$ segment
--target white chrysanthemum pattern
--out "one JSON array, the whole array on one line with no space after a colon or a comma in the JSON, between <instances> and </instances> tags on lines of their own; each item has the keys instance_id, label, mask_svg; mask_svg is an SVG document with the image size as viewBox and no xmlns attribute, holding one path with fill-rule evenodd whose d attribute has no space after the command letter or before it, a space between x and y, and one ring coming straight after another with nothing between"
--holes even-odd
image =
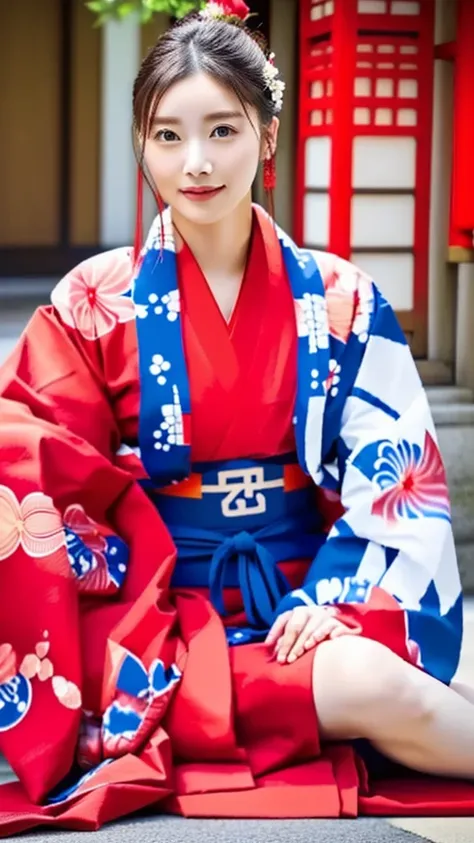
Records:
<instances>
[{"instance_id":1,"label":"white chrysanthemum pattern","mask_svg":"<svg viewBox=\"0 0 474 843\"><path fill-rule=\"evenodd\" d=\"M171 363L164 358L161 354L154 354L152 357L152 361L149 370L152 375L156 377L158 385L162 386L166 384L167 378L164 373L170 371L171 367Z\"/></svg>"}]
</instances>

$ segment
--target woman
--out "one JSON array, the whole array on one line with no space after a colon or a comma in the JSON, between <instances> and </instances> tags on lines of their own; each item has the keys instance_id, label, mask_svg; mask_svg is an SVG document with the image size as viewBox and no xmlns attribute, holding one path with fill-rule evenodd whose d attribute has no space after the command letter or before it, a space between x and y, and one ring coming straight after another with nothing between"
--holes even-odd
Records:
<instances>
[{"instance_id":1,"label":"woman","mask_svg":"<svg viewBox=\"0 0 474 843\"><path fill-rule=\"evenodd\" d=\"M425 396L408 349L391 310L371 281L343 259L298 249L250 199L259 162L263 162L266 188L272 187L283 86L277 69L242 25L249 9L240 0L210 7L163 35L142 65L134 89L135 130L140 166L152 185L161 209L143 250L119 249L91 258L66 276L53 292L51 308L39 308L0 377L0 587L0 746L21 780L0 790L0 823L8 834L42 822L87 829L145 806L199 816L355 816L357 812L438 811L469 814L474 808L474 703L448 687L458 664L462 625L461 599L444 473ZM416 798L399 781L367 783L368 749L411 770L446 777L418 782Z\"/></svg>"}]
</instances>

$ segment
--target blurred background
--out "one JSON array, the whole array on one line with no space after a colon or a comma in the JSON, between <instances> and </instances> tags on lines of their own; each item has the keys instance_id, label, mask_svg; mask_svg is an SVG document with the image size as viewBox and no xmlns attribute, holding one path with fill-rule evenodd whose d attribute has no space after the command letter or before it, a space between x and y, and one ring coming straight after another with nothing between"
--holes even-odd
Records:
<instances>
[{"instance_id":1,"label":"blurred background","mask_svg":"<svg viewBox=\"0 0 474 843\"><path fill-rule=\"evenodd\" d=\"M287 85L277 163L278 183L275 198L276 220L303 245L337 252L371 273L397 312L429 394L451 486L454 525L464 584L474 594L474 356L471 349L474 332L474 189L472 95L474 88L474 0L253 0L251 25L266 35ZM132 147L131 90L141 59L176 15L200 3L195 0L0 0L0 362L7 356L35 306L45 302L58 279L79 262L100 251L133 242L136 170ZM146 198L146 223L155 213L151 195ZM260 185L256 184L255 199L264 202Z\"/></svg>"}]
</instances>

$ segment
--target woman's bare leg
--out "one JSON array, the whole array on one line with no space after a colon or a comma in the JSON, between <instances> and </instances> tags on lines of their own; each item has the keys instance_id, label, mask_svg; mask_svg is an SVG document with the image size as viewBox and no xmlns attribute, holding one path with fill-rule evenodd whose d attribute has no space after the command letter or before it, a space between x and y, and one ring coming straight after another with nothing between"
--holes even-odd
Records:
<instances>
[{"instance_id":1,"label":"woman's bare leg","mask_svg":"<svg viewBox=\"0 0 474 843\"><path fill-rule=\"evenodd\" d=\"M432 774L470 779L474 779L474 705L458 693L402 660L383 645L370 640L353 636L344 636L335 640L324 642L315 649L313 684L316 711L322 740L367 739L387 757L412 769Z\"/></svg>"},{"instance_id":2,"label":"woman's bare leg","mask_svg":"<svg viewBox=\"0 0 474 843\"><path fill-rule=\"evenodd\" d=\"M473 704L474 704L474 687L468 685L464 683L460 682L456 680L451 683L449 687L465 699Z\"/></svg>"}]
</instances>

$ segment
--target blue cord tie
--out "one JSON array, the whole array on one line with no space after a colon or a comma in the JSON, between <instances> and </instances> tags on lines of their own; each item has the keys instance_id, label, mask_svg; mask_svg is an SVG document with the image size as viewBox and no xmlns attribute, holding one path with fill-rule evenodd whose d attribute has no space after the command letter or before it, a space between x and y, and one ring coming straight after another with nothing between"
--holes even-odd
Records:
<instances>
[{"instance_id":1,"label":"blue cord tie","mask_svg":"<svg viewBox=\"0 0 474 843\"><path fill-rule=\"evenodd\" d=\"M271 626L276 608L284 595L289 591L288 581L278 567L271 553L260 544L245 530L235 536L227 539L217 547L213 554L209 572L209 585L211 601L216 609L222 616L226 615L223 597L225 586L227 566L237 565L238 577L244 607L249 624L254 627L267 629Z\"/></svg>"}]
</instances>

